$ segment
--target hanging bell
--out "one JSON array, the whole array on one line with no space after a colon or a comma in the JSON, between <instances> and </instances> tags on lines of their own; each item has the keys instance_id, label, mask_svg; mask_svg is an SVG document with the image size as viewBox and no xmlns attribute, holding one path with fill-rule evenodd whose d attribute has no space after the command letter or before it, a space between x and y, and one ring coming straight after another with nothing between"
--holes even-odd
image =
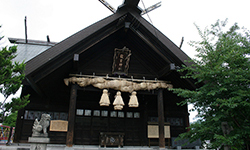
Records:
<instances>
[{"instance_id":1,"label":"hanging bell","mask_svg":"<svg viewBox=\"0 0 250 150\"><path fill-rule=\"evenodd\" d=\"M139 106L138 99L137 98L136 93L137 92L133 91L130 97L129 104L128 102L129 107L138 107Z\"/></svg>"},{"instance_id":2,"label":"hanging bell","mask_svg":"<svg viewBox=\"0 0 250 150\"><path fill-rule=\"evenodd\" d=\"M121 96L121 92L119 90L116 94L115 99L113 103L115 111L116 110L122 110L124 105L124 104L123 100Z\"/></svg>"},{"instance_id":3,"label":"hanging bell","mask_svg":"<svg viewBox=\"0 0 250 150\"><path fill-rule=\"evenodd\" d=\"M106 88L105 90L104 88L103 93L101 97L100 102L99 101L100 106L109 106L110 102L108 94L108 90Z\"/></svg>"}]
</instances>

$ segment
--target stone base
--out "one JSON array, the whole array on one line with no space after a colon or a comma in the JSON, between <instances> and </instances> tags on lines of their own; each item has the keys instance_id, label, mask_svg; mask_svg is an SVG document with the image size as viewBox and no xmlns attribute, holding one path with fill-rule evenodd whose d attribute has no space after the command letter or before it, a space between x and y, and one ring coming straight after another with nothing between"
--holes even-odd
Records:
<instances>
[{"instance_id":1,"label":"stone base","mask_svg":"<svg viewBox=\"0 0 250 150\"><path fill-rule=\"evenodd\" d=\"M47 144L39 144L35 143L37 144L31 144L30 146L30 150L46 150L47 148Z\"/></svg>"},{"instance_id":2,"label":"stone base","mask_svg":"<svg viewBox=\"0 0 250 150\"><path fill-rule=\"evenodd\" d=\"M67 146L63 149L66 150L74 150L74 148L72 147L67 147Z\"/></svg>"},{"instance_id":3,"label":"stone base","mask_svg":"<svg viewBox=\"0 0 250 150\"><path fill-rule=\"evenodd\" d=\"M50 138L38 137L29 137L28 140L28 142L33 143L42 143L46 144L50 143Z\"/></svg>"},{"instance_id":4,"label":"stone base","mask_svg":"<svg viewBox=\"0 0 250 150\"><path fill-rule=\"evenodd\" d=\"M48 137L48 133L34 133L33 132L32 137L38 137L47 138Z\"/></svg>"},{"instance_id":5,"label":"stone base","mask_svg":"<svg viewBox=\"0 0 250 150\"><path fill-rule=\"evenodd\" d=\"M30 144L30 150L46 150L47 148L47 144L50 142L50 138L36 137L29 137L28 141Z\"/></svg>"}]
</instances>

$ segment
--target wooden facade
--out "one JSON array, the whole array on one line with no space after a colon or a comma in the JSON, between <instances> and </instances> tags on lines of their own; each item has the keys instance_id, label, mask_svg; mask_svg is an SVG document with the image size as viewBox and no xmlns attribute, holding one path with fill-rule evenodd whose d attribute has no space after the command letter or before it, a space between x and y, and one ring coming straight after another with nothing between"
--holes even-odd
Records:
<instances>
[{"instance_id":1,"label":"wooden facade","mask_svg":"<svg viewBox=\"0 0 250 150\"><path fill-rule=\"evenodd\" d=\"M177 105L182 99L166 89L160 89L141 91L137 91L137 95L139 103L139 107L135 108L128 107L130 93L122 92L122 97L125 104L123 110L114 110L113 103L116 90L109 89L110 106L100 106L99 102L102 94L102 90L91 86L81 87L77 84L71 83L67 87L64 83L64 79L72 76L72 74L85 75L105 76L114 77L125 79L131 78L135 79L158 80L169 81L175 87L194 89L194 82L188 79L180 79L181 74L169 66L174 63L176 66L191 65L184 61L190 58L164 35L139 15L141 12L137 5L127 0L114 14L82 30L40 54L26 63L26 77L22 91L22 95L30 94L30 103L23 109L19 111L15 133L15 142L27 142L28 137L31 135L34 119L42 113L50 113L53 120L64 120L68 121L68 132L63 132L49 131L49 137L52 143L60 143L68 146L77 145L99 145L101 134L106 133L123 135L123 145L128 146L135 146L158 145L162 148L169 144L165 141L169 141L164 138L164 123L170 123L170 131L171 137L176 137L181 133L186 132L186 128L189 124L187 106L179 106ZM131 50L128 73L119 75L112 73L113 58L115 49L121 49L125 47ZM150 144L147 133L147 128L150 123L156 123L159 127L159 138L150 139ZM129 27L125 27L125 23L130 23ZM74 59L74 56L79 56L79 59Z\"/></svg>"}]
</instances>

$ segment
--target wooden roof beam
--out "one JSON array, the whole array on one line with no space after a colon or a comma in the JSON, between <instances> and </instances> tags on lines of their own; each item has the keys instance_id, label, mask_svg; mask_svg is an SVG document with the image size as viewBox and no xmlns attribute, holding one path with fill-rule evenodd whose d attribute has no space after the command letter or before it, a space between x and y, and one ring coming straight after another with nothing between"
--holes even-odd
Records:
<instances>
[{"instance_id":1,"label":"wooden roof beam","mask_svg":"<svg viewBox=\"0 0 250 150\"><path fill-rule=\"evenodd\" d=\"M158 55L166 61L166 62L171 63L170 60L165 57L154 45L154 44L149 41L143 34L136 30L132 28L131 28L133 32L137 34L140 38L152 48Z\"/></svg>"},{"instance_id":2,"label":"wooden roof beam","mask_svg":"<svg viewBox=\"0 0 250 150\"><path fill-rule=\"evenodd\" d=\"M136 55L132 55L147 69L152 75L153 73L153 75L158 77L154 70L152 69L147 65L146 66L146 62L141 59L141 58Z\"/></svg>"},{"instance_id":3,"label":"wooden roof beam","mask_svg":"<svg viewBox=\"0 0 250 150\"><path fill-rule=\"evenodd\" d=\"M118 7L117 13L118 12L125 10L131 9L135 10L138 14L141 14L142 10L143 11L140 7L139 9L138 3L139 5L140 0L124 0L124 3Z\"/></svg>"},{"instance_id":4,"label":"wooden roof beam","mask_svg":"<svg viewBox=\"0 0 250 150\"><path fill-rule=\"evenodd\" d=\"M33 89L39 96L44 97L45 96L41 90L36 84L33 80L26 76L26 80Z\"/></svg>"},{"instance_id":5,"label":"wooden roof beam","mask_svg":"<svg viewBox=\"0 0 250 150\"><path fill-rule=\"evenodd\" d=\"M158 73L159 78L167 74L168 73L170 73L172 71L169 63L166 67L165 67L160 71Z\"/></svg>"}]
</instances>

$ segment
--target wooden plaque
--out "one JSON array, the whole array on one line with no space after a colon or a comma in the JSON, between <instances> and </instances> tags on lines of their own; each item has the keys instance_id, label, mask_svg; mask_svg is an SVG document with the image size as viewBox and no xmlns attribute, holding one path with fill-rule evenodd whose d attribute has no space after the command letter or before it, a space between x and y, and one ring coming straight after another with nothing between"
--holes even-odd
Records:
<instances>
[{"instance_id":1,"label":"wooden plaque","mask_svg":"<svg viewBox=\"0 0 250 150\"><path fill-rule=\"evenodd\" d=\"M148 125L148 138L159 138L159 129L158 125ZM171 138L170 133L170 126L164 126L164 134L165 138Z\"/></svg>"},{"instance_id":2,"label":"wooden plaque","mask_svg":"<svg viewBox=\"0 0 250 150\"><path fill-rule=\"evenodd\" d=\"M51 120L50 123L50 131L67 132L68 130L68 121L60 120Z\"/></svg>"}]
</instances>

